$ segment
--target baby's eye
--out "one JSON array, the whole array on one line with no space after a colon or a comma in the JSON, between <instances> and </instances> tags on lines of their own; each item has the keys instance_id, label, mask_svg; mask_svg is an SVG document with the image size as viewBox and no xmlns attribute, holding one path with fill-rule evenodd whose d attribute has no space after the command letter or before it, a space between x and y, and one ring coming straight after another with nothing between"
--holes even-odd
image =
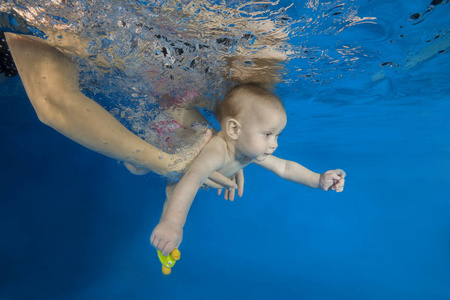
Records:
<instances>
[{"instance_id":1,"label":"baby's eye","mask_svg":"<svg viewBox=\"0 0 450 300\"><path fill-rule=\"evenodd\" d=\"M273 134L271 133L265 133L264 136L267 137L271 136Z\"/></svg>"}]
</instances>

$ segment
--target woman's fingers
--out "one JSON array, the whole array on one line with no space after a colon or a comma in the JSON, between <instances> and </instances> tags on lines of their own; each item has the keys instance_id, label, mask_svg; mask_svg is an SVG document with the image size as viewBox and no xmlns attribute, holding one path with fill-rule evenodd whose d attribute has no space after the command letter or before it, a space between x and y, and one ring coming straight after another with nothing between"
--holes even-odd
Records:
<instances>
[{"instance_id":1,"label":"woman's fingers","mask_svg":"<svg viewBox=\"0 0 450 300\"><path fill-rule=\"evenodd\" d=\"M216 183L216 182L209 179L205 179L207 180L203 183L206 185L210 187L210 188L217 189L223 189L224 187L223 185Z\"/></svg>"},{"instance_id":2,"label":"woman's fingers","mask_svg":"<svg viewBox=\"0 0 450 300\"><path fill-rule=\"evenodd\" d=\"M243 168L236 173L236 177L238 188L238 194L241 198L243 196L244 188L244 177Z\"/></svg>"},{"instance_id":3,"label":"woman's fingers","mask_svg":"<svg viewBox=\"0 0 450 300\"><path fill-rule=\"evenodd\" d=\"M213 172L209 177L209 179L221 185L223 186L221 187L232 188L238 188L238 187L235 182L232 181L232 180L217 172Z\"/></svg>"},{"instance_id":4,"label":"woman's fingers","mask_svg":"<svg viewBox=\"0 0 450 300\"><path fill-rule=\"evenodd\" d=\"M244 188L244 177L243 172L244 171L240 170L230 179L221 174L217 172L213 172L205 182L207 186L218 189L217 191L217 195L221 195L223 188L224 192L224 199L227 200L234 201L236 193L236 189L239 196L242 197Z\"/></svg>"},{"instance_id":5,"label":"woman's fingers","mask_svg":"<svg viewBox=\"0 0 450 300\"><path fill-rule=\"evenodd\" d=\"M235 195L235 189L233 188L229 190L228 195L228 200L233 201L234 201Z\"/></svg>"}]
</instances>

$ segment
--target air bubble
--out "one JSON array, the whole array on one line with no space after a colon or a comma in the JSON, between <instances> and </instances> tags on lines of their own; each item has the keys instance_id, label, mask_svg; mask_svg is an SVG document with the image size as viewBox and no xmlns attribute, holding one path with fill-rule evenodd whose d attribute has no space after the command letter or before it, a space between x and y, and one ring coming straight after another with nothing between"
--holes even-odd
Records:
<instances>
[{"instance_id":1,"label":"air bubble","mask_svg":"<svg viewBox=\"0 0 450 300\"><path fill-rule=\"evenodd\" d=\"M120 112L118 108L114 108L110 110L109 113L114 116L115 116L119 115L119 111Z\"/></svg>"}]
</instances>

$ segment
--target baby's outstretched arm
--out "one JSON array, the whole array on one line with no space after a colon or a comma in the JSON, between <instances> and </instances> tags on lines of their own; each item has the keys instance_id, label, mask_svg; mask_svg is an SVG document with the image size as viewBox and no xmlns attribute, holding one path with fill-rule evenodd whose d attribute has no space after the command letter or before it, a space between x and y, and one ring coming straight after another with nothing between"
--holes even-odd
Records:
<instances>
[{"instance_id":1,"label":"baby's outstretched arm","mask_svg":"<svg viewBox=\"0 0 450 300\"><path fill-rule=\"evenodd\" d=\"M328 171L322 174L315 173L299 164L295 162L286 160L273 156L269 156L264 161L255 163L273 172L282 178L291 181L313 188L320 188L325 191L334 190L337 192L341 192L344 187L346 173L340 169Z\"/></svg>"},{"instance_id":2,"label":"baby's outstretched arm","mask_svg":"<svg viewBox=\"0 0 450 300\"><path fill-rule=\"evenodd\" d=\"M198 190L206 180L211 173L220 168L224 160L224 155L220 150L216 152L216 147L213 143L206 146L194 161L178 184L168 200L167 207L162 217L160 222L155 228L150 238L151 244L156 248L161 250L162 254L166 256L174 249L178 247L182 241L183 229L189 210Z\"/></svg>"}]
</instances>

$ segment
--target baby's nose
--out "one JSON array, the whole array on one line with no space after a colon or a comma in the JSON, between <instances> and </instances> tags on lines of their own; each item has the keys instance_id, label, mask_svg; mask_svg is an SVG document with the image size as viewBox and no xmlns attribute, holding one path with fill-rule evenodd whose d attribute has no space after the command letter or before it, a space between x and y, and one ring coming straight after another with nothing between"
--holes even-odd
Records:
<instances>
[{"instance_id":1,"label":"baby's nose","mask_svg":"<svg viewBox=\"0 0 450 300\"><path fill-rule=\"evenodd\" d=\"M278 146L277 141L273 141L270 145L270 148L275 150Z\"/></svg>"}]
</instances>

